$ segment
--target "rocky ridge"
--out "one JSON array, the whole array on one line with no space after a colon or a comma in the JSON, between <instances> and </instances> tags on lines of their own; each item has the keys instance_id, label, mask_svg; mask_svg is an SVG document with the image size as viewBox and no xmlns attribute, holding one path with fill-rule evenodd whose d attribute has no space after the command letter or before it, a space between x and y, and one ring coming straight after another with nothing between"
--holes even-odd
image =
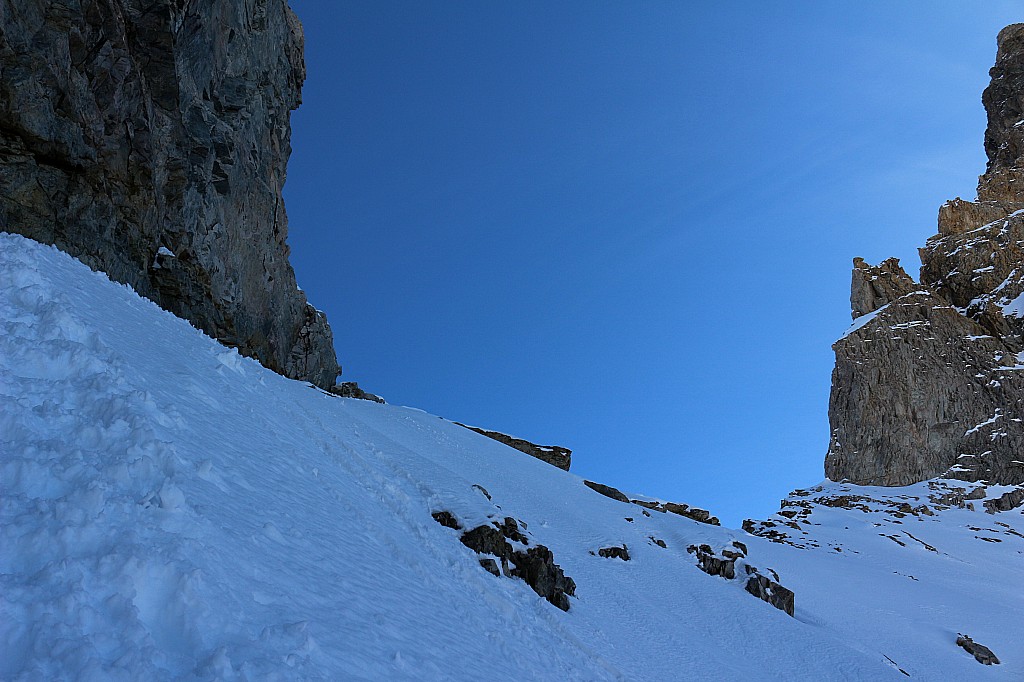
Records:
<instances>
[{"instance_id":1,"label":"rocky ridge","mask_svg":"<svg viewBox=\"0 0 1024 682\"><path fill-rule=\"evenodd\" d=\"M288 262L287 221L282 196L290 147L289 112L297 107L305 74L302 27L284 0L210 0L198 4L167 0L86 0L70 3L30 0L0 6L0 228L62 249L277 372L329 389L340 371L326 317L306 302Z\"/></svg>"},{"instance_id":2,"label":"rocky ridge","mask_svg":"<svg viewBox=\"0 0 1024 682\"><path fill-rule=\"evenodd\" d=\"M502 433L468 425L457 422L452 422L458 425L499 442L568 472L571 462L572 450L559 446L550 446L538 445L525 440Z\"/></svg>"},{"instance_id":3,"label":"rocky ridge","mask_svg":"<svg viewBox=\"0 0 1024 682\"><path fill-rule=\"evenodd\" d=\"M903 486L940 476L1013 485L1024 480L1024 180L1024 24L1013 24L999 33L997 58L983 100L989 118L984 144L989 158L985 174L980 177L977 202L954 199L939 208L938 231L920 251L922 266L918 283L892 258L874 267L855 258L851 291L854 325L833 347L836 355L829 409L831 439L824 466L829 479L867 485Z\"/></svg>"}]
</instances>

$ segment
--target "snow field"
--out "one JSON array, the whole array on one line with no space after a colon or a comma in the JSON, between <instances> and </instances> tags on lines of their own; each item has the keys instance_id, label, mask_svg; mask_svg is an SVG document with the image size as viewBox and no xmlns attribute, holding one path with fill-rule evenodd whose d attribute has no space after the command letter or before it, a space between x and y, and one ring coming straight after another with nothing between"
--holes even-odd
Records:
<instances>
[{"instance_id":1,"label":"snow field","mask_svg":"<svg viewBox=\"0 0 1024 682\"><path fill-rule=\"evenodd\" d=\"M879 680L904 678L874 649L835 627L855 607L846 594L834 599L831 617L818 601L813 584L794 575L812 565L751 546L750 563L780 569L781 583L796 590L797 619L745 594L740 583L700 573L685 547L703 542L719 549L743 534L618 502L591 491L576 477L423 411L335 397L274 374L53 248L0 233L0 636L0 678L7 680L319 680L402 679L591 680L620 679ZM545 544L578 588L567 614L546 603L521 581L490 576L452 530L435 523L430 513L449 509L466 528L510 515L524 523L532 544ZM599 548L626 543L630 562L590 555Z\"/></svg>"}]
</instances>

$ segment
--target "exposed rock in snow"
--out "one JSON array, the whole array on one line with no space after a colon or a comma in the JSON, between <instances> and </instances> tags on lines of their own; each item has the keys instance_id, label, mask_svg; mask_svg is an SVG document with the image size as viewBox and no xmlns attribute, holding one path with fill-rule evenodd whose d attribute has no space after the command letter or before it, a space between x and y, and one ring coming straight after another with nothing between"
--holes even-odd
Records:
<instances>
[{"instance_id":1,"label":"exposed rock in snow","mask_svg":"<svg viewBox=\"0 0 1024 682\"><path fill-rule=\"evenodd\" d=\"M628 562L630 558L627 545L622 545L602 548L598 550L598 556L606 558L617 558Z\"/></svg>"},{"instance_id":2,"label":"exposed rock in snow","mask_svg":"<svg viewBox=\"0 0 1024 682\"><path fill-rule=\"evenodd\" d=\"M568 471L570 467L572 450L559 446L548 446L538 445L525 440L502 433L454 422L460 426L497 441L563 470Z\"/></svg>"},{"instance_id":3,"label":"exposed rock in snow","mask_svg":"<svg viewBox=\"0 0 1024 682\"><path fill-rule=\"evenodd\" d=\"M1020 506L1024 505L1024 487L1020 487L1003 494L997 498L985 501L984 506L986 510L991 513L1010 511Z\"/></svg>"},{"instance_id":4,"label":"exposed rock in snow","mask_svg":"<svg viewBox=\"0 0 1024 682\"><path fill-rule=\"evenodd\" d=\"M384 404L385 400L379 396L367 392L360 388L356 382L341 382L330 388L329 392L337 396L366 400Z\"/></svg>"},{"instance_id":5,"label":"exposed rock in snow","mask_svg":"<svg viewBox=\"0 0 1024 682\"><path fill-rule=\"evenodd\" d=\"M648 500L632 499L631 502L648 509L665 513L672 513L687 517L699 522L711 525L720 525L720 520L716 517L706 510L679 503Z\"/></svg>"},{"instance_id":6,"label":"exposed rock in snow","mask_svg":"<svg viewBox=\"0 0 1024 682\"><path fill-rule=\"evenodd\" d=\"M769 563L785 576L785 585L801 597L797 617L809 610L818 617L837 593L856 594L857 608L837 608L853 621L844 622L838 612L834 627L850 638L869 642L913 678L978 680L977 663L968 657L947 658L957 634L965 630L999 652L1004 667L1016 668L1006 679L1024 674L1024 648L1015 625L1007 633L1004 618L1024 607L1024 597L1018 582L1024 579L1024 513L1019 509L992 516L965 498L989 503L1016 489L1008 486L970 486L954 480L937 479L905 487L872 487L828 482L789 494L777 514L764 521L744 522L759 562ZM890 614L869 623L856 621L858 610ZM942 658L945 669L930 666Z\"/></svg>"},{"instance_id":7,"label":"exposed rock in snow","mask_svg":"<svg viewBox=\"0 0 1024 682\"><path fill-rule=\"evenodd\" d=\"M620 502L626 503L630 503L630 499L616 488L602 484L587 480L582 481L589 488L600 494Z\"/></svg>"},{"instance_id":8,"label":"exposed rock in snow","mask_svg":"<svg viewBox=\"0 0 1024 682\"><path fill-rule=\"evenodd\" d=\"M795 596L793 592L778 583L759 573L752 566L746 565L745 568L750 575L744 588L747 592L792 616L794 615L795 601Z\"/></svg>"},{"instance_id":9,"label":"exposed rock in snow","mask_svg":"<svg viewBox=\"0 0 1024 682\"><path fill-rule=\"evenodd\" d=\"M561 610L568 611L570 605L567 597L575 595L576 585L572 578L565 575L561 567L555 563L552 552L542 545L521 549L514 548L509 541L528 546L529 541L519 530L516 520L507 516L503 524L493 523L479 526L464 533L460 539L462 543L479 554L491 555L497 559L480 559L481 566L490 573L498 575L497 560L501 563L501 573L508 576L521 578L539 595Z\"/></svg>"},{"instance_id":10,"label":"exposed rock in snow","mask_svg":"<svg viewBox=\"0 0 1024 682\"><path fill-rule=\"evenodd\" d=\"M975 657L978 662L984 665L1000 664L999 660L989 648L974 641L968 636L963 635L959 635L956 640L956 644Z\"/></svg>"},{"instance_id":11,"label":"exposed rock in snow","mask_svg":"<svg viewBox=\"0 0 1024 682\"><path fill-rule=\"evenodd\" d=\"M778 583L779 577L775 571L768 569L775 580L766 577L755 567L746 562L747 549L743 543L734 540L728 547L716 552L708 544L690 545L686 551L695 555L700 569L708 574L732 580L737 577L737 564L741 565L747 577L743 588L749 593L760 599L793 616L795 611L795 594Z\"/></svg>"}]
</instances>

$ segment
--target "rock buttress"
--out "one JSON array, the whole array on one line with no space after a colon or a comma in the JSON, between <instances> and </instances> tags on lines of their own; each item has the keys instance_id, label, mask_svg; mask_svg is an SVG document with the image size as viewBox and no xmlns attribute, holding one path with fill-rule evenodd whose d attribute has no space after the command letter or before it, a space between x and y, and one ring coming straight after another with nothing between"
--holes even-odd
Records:
<instances>
[{"instance_id":1,"label":"rock buttress","mask_svg":"<svg viewBox=\"0 0 1024 682\"><path fill-rule=\"evenodd\" d=\"M825 463L827 478L869 485L906 485L938 476L1012 484L1024 482L1024 256L1024 24L1014 24L999 32L997 61L982 100L989 116L985 144L989 159L985 175L980 177L977 202L954 199L939 208L938 233L920 250L922 265L919 285L892 258L875 267L855 259L851 297L855 326L833 346L836 355L829 409L831 440Z\"/></svg>"},{"instance_id":2,"label":"rock buttress","mask_svg":"<svg viewBox=\"0 0 1024 682\"><path fill-rule=\"evenodd\" d=\"M46 0L21 0L0 6L0 228L59 247L281 374L330 388L339 371L327 318L307 303L288 261L287 220L281 195L290 148L290 111L298 106L304 74L302 27L284 0L203 0L187 3L164 0L85 0L69 3Z\"/></svg>"}]
</instances>

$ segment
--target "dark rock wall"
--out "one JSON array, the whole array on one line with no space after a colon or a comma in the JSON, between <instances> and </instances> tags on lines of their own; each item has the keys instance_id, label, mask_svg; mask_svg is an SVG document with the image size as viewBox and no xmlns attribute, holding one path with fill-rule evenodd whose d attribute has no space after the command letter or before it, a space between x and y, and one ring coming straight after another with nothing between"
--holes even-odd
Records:
<instances>
[{"instance_id":1,"label":"dark rock wall","mask_svg":"<svg viewBox=\"0 0 1024 682\"><path fill-rule=\"evenodd\" d=\"M302 28L283 0L0 0L0 228L60 247L277 372L328 388L339 372L326 317L307 304L288 262L287 221L281 195L290 148L289 112L299 105L304 72Z\"/></svg>"},{"instance_id":2,"label":"dark rock wall","mask_svg":"<svg viewBox=\"0 0 1024 682\"><path fill-rule=\"evenodd\" d=\"M836 356L829 411L832 434L825 465L828 478L872 485L904 485L939 476L1013 484L1024 481L1024 258L1024 24L1014 24L1000 32L996 66L991 70L992 81L982 98L989 117L985 145L989 158L986 174L980 177L977 202L954 199L939 209L939 231L920 251L923 266L918 284L892 259L873 267L855 258L851 300L856 327L833 346Z\"/></svg>"}]
</instances>

